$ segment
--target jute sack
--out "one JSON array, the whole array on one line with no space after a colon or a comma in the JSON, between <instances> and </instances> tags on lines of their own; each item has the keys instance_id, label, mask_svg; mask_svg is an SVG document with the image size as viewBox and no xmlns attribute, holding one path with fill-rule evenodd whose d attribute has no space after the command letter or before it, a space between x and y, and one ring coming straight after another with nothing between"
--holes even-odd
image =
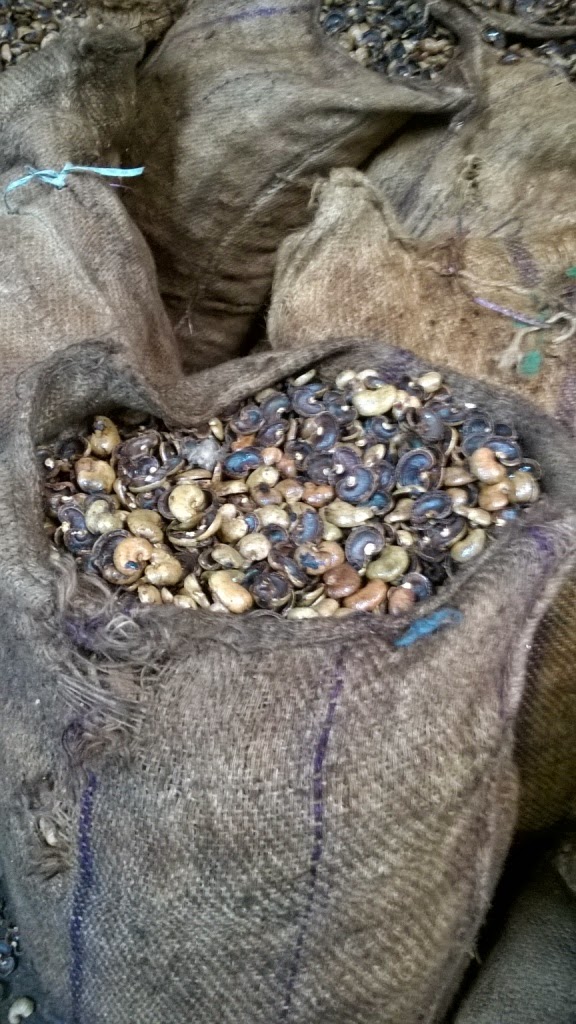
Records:
<instances>
[{"instance_id":1,"label":"jute sack","mask_svg":"<svg viewBox=\"0 0 576 1024\"><path fill-rule=\"evenodd\" d=\"M178 423L203 420L237 399L319 359L319 349L236 361L174 385L153 386L150 368L105 342L83 342L21 372L3 417L2 671L3 695L1 860L11 910L39 979L34 994L45 1019L155 1023L163 1014L175 1022L270 1021L394 1024L440 1020L466 968L517 818L517 779L513 759L514 726L525 683L527 655L534 631L575 557L573 445L552 422L528 406L452 374L447 377L456 393L516 422L527 450L544 464L546 497L517 530L495 542L472 570L460 574L419 612L430 625L439 609L450 609L450 626L414 640L409 620L364 619L293 624L264 613L233 620L171 608L125 616L63 563L53 563L43 531L33 443L76 425L87 414L120 406L153 410ZM380 365L415 374L424 364L383 345L337 344L322 366L330 377L345 366Z\"/></svg>"},{"instance_id":2,"label":"jute sack","mask_svg":"<svg viewBox=\"0 0 576 1024\"><path fill-rule=\"evenodd\" d=\"M469 102L460 59L443 85L394 82L359 66L320 30L318 1L264 7L258 0L228 0L224 6L211 0L195 0L144 64L139 75L139 114L133 133L131 163L146 163L146 174L126 196L128 208L149 241L157 263L161 293L174 326L185 366L190 370L217 363L227 356L240 354L262 325L262 309L269 293L276 249L287 233L306 222L309 190L315 176L335 166L358 165L415 114L452 113Z\"/></svg>"},{"instance_id":3,"label":"jute sack","mask_svg":"<svg viewBox=\"0 0 576 1024\"><path fill-rule=\"evenodd\" d=\"M264 386L318 361L331 376L345 366L382 365L397 373L417 373L428 365L385 345L336 341L235 361L186 379L181 373L146 247L122 209L120 197L97 173L70 173L62 190L35 178L7 193L0 256L6 289L2 328L0 619L2 722L0 728L0 865L8 915L19 924L26 971L13 974L15 995L23 978L43 1024L189 1023L408 1024L440 1020L468 962L508 846L516 815L517 775L513 760L514 726L526 679L527 652L536 629L576 557L576 481L572 441L556 424L517 399L449 372L454 393L516 423L527 451L543 465L545 497L518 528L493 543L472 569L461 573L411 620L363 619L290 623L265 613L233 620L171 608L124 615L70 565L52 556L44 530L35 444L78 426L85 416L122 407L152 411L177 424L201 422ZM121 144L119 110L129 109L135 56L124 39L98 33L57 42L0 82L5 144L1 188L25 175L25 164L102 163L110 138ZM29 133L14 134L10 103L25 105L29 80L38 110ZM115 98L107 104L103 71L119 75Z\"/></svg>"},{"instance_id":4,"label":"jute sack","mask_svg":"<svg viewBox=\"0 0 576 1024\"><path fill-rule=\"evenodd\" d=\"M568 197L576 180L576 159L571 141L575 133L574 85L553 66L542 60L526 58L513 65L503 66L486 46L481 52L481 111L460 134L434 130L418 120L404 138L374 160L367 175L396 220L401 235L417 243L412 275L420 279L421 321L438 356L459 367L466 352L473 359L469 370L526 394L574 428L576 413L576 396L574 348L576 293L573 273L576 260L576 215ZM527 36L537 33L537 25L525 24ZM570 34L570 27L558 26L559 34ZM433 292L439 293L439 302L429 301ZM436 325L427 325L438 314Z\"/></svg>"},{"instance_id":5,"label":"jute sack","mask_svg":"<svg viewBox=\"0 0 576 1024\"><path fill-rule=\"evenodd\" d=\"M518 822L524 832L552 826L566 819L576 821L576 676L574 647L576 632L576 581L572 578L566 581L558 598L547 611L534 637L527 684L517 723L516 758L520 772L521 782Z\"/></svg>"},{"instance_id":6,"label":"jute sack","mask_svg":"<svg viewBox=\"0 0 576 1024\"><path fill-rule=\"evenodd\" d=\"M396 213L364 174L350 169L334 170L327 182L319 182L313 190L315 217L311 224L286 239L278 254L268 328L273 345L286 333L296 345L307 345L314 337L332 337L353 332L365 338L384 337L394 344L411 346L415 351L485 380L492 380L529 397L572 427L576 421L576 391L573 384L572 310L574 285L566 273L576 260L576 232L572 212L562 230L544 220L540 238L532 234L529 245L522 241L464 232L459 239L441 230L435 241L415 239L399 223ZM542 331L532 330L546 302L550 319L563 309L561 317ZM442 209L434 196L427 212L431 222L443 224ZM407 134L404 158L409 169L411 137ZM449 135L443 141L443 161L451 143ZM532 352L537 352L538 372L523 372L535 368ZM573 178L573 170L563 179L566 188ZM522 267L534 274L530 285ZM523 315L533 324L521 324Z\"/></svg>"},{"instance_id":7,"label":"jute sack","mask_svg":"<svg viewBox=\"0 0 576 1024\"><path fill-rule=\"evenodd\" d=\"M87 173L71 173L61 190L37 180L26 180L31 167L59 171L66 163L118 167L135 106L135 68L142 51L141 43L129 34L112 29L84 30L73 26L54 44L13 69L0 80L0 130L3 138L0 159L1 281L0 325L3 353L0 393L13 386L13 376L22 368L83 338L107 336L138 352L159 380L172 380L180 370L169 323L159 298L150 251L119 201L119 189L108 184L110 179ZM25 179L17 188L8 187Z\"/></svg>"},{"instance_id":8,"label":"jute sack","mask_svg":"<svg viewBox=\"0 0 576 1024\"><path fill-rule=\"evenodd\" d=\"M174 22L183 9L185 0L85 0L88 14L100 24L111 25L121 30L136 32L148 45L159 39Z\"/></svg>"},{"instance_id":9,"label":"jute sack","mask_svg":"<svg viewBox=\"0 0 576 1024\"><path fill-rule=\"evenodd\" d=\"M459 133L421 118L371 162L366 178L348 170L334 171L329 182L315 187L315 218L310 226L285 241L277 259L274 291L268 326L273 341L281 331L303 345L313 338L350 333L368 338L381 336L478 377L498 382L527 396L572 426L576 421L576 390L573 359L576 304L575 279L565 274L576 264L576 215L570 199L574 187L576 167L571 141L576 125L573 104L573 85L543 62L529 61L502 67L488 51L484 55L480 111Z\"/></svg>"}]
</instances>

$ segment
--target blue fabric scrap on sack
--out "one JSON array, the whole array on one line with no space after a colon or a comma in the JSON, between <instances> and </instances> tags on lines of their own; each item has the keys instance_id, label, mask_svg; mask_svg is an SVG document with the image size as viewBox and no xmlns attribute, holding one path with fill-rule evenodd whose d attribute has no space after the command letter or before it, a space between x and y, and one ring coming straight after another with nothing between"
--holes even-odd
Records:
<instances>
[{"instance_id":1,"label":"blue fabric scrap on sack","mask_svg":"<svg viewBox=\"0 0 576 1024\"><path fill-rule=\"evenodd\" d=\"M33 168L27 168L28 174L8 184L4 190L5 197L15 189L26 185L35 180L52 186L60 190L67 186L67 178L70 173L89 173L104 177L132 178L141 175L145 170L144 166L132 168L108 168L92 166L83 166L66 163L60 171L50 169L40 170Z\"/></svg>"},{"instance_id":2,"label":"blue fabric scrap on sack","mask_svg":"<svg viewBox=\"0 0 576 1024\"><path fill-rule=\"evenodd\" d=\"M441 608L427 616L417 620L400 636L394 640L394 646L399 647L405 647L410 646L420 639L433 633L445 626L459 624L463 619L463 614L456 609L450 608Z\"/></svg>"}]
</instances>

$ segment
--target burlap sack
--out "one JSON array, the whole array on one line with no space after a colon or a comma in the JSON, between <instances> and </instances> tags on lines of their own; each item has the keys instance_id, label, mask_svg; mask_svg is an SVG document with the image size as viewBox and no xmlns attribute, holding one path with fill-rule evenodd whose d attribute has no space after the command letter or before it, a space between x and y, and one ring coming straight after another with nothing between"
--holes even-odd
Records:
<instances>
[{"instance_id":1,"label":"burlap sack","mask_svg":"<svg viewBox=\"0 0 576 1024\"><path fill-rule=\"evenodd\" d=\"M527 395L574 427L576 420L576 397L574 347L576 296L572 271L576 262L576 215L569 197L576 179L576 162L572 142L576 126L573 83L546 62L527 58L504 68L487 46L483 55L481 114L471 119L459 135L418 121L404 137L374 160L367 173L383 203L390 238L388 260L396 266L395 279L386 272L389 291L395 293L394 279L410 289L404 309L393 303L382 312L399 345L408 340L428 355L503 384ZM547 329L537 329L538 321L550 323ZM530 332L522 335L523 315Z\"/></svg>"},{"instance_id":2,"label":"burlap sack","mask_svg":"<svg viewBox=\"0 0 576 1024\"><path fill-rule=\"evenodd\" d=\"M34 181L6 193L7 186L27 175L29 167L60 170L66 162L81 165L118 166L135 105L135 66L143 48L132 36L109 29L83 31L73 25L56 44L34 55L33 59L10 70L0 81L0 169L1 273L0 334L3 350L0 392L11 385L11 378L18 370L83 338L108 336L139 352L160 380L174 379L179 367L168 321L159 299L150 252L118 199L125 187L89 174L71 174L62 190Z\"/></svg>"},{"instance_id":3,"label":"burlap sack","mask_svg":"<svg viewBox=\"0 0 576 1024\"><path fill-rule=\"evenodd\" d=\"M315 224L286 242L279 255L274 302L268 325L275 333L275 310L280 302L282 322L299 340L326 335L328 321L333 335L351 330L368 338L386 333L389 340L520 391L573 424L576 408L573 361L569 356L576 309L574 279L565 275L576 263L576 217L571 199L576 171L572 142L575 126L572 84L553 67L534 58L503 67L494 51L469 41L480 69L478 110L458 132L450 130L447 119L418 118L373 160L366 172L374 191L358 176L335 172L329 185L318 191ZM566 314L546 328L518 337L523 315L529 328L559 313ZM491 10L482 12L486 20L502 12ZM537 33L537 25L524 26L528 35ZM460 10L460 3L439 5Z\"/></svg>"},{"instance_id":4,"label":"burlap sack","mask_svg":"<svg viewBox=\"0 0 576 1024\"><path fill-rule=\"evenodd\" d=\"M525 831L549 827L567 818L576 821L576 672L574 647L576 634L576 584L573 578L566 582L559 597L545 615L535 635L532 647L530 670L523 700L518 717L516 755L522 781L518 819L519 827Z\"/></svg>"},{"instance_id":5,"label":"burlap sack","mask_svg":"<svg viewBox=\"0 0 576 1024\"><path fill-rule=\"evenodd\" d=\"M527 653L534 630L574 558L574 471L571 445L544 416L452 376L456 393L475 398L500 416L513 414L529 452L544 463L547 497L516 533L495 543L472 572L463 573L424 610L455 609L463 620L407 646L397 646L409 622L363 621L293 625L264 614L233 622L170 610L124 618L51 564L42 530L32 444L92 411L123 405L161 410L180 423L216 413L231 400L310 362L301 354L253 357L157 390L143 384L136 353L128 364L108 343L77 345L20 375L12 414L4 416L4 462L13 491L5 500L2 616L4 711L9 727L2 741L2 861L12 909L39 977L37 996L42 1010L67 1020L155 1022L165 1014L177 1024L197 1020L400 1023L439 1020L461 977L494 887L515 821L516 777L512 756L514 724L524 685ZM331 362L329 372L374 362L415 372L422 365L383 346L350 346Z\"/></svg>"},{"instance_id":6,"label":"burlap sack","mask_svg":"<svg viewBox=\"0 0 576 1024\"><path fill-rule=\"evenodd\" d=\"M184 7L185 0L85 0L87 13L100 23L109 24L127 31L136 31L149 44L159 39L174 22Z\"/></svg>"},{"instance_id":7,"label":"burlap sack","mask_svg":"<svg viewBox=\"0 0 576 1024\"><path fill-rule=\"evenodd\" d=\"M361 164L381 142L391 137L415 113L453 112L468 101L460 72L441 85L395 82L363 69L321 32L318 22L319 2L264 7L258 0L229 0L224 7L213 0L195 0L145 63L139 77L139 117L132 136L131 162L146 162L147 173L127 196L129 210L149 241L157 263L161 290L188 370L215 364L227 356L238 354L262 324L261 311L270 289L275 251L285 235L306 221L309 190L315 176L335 166Z\"/></svg>"},{"instance_id":8,"label":"burlap sack","mask_svg":"<svg viewBox=\"0 0 576 1024\"><path fill-rule=\"evenodd\" d=\"M566 273L576 262L576 219L568 197L574 181L574 165L564 160L565 135L553 151L537 157L539 141L571 132L571 85L541 69L532 72L532 89L527 89L525 65L494 69L495 81L504 73L516 77L507 97L513 106L528 93L531 112L539 94L547 112L539 140L537 129L520 142L513 128L528 116L500 108L501 160L497 176L478 139L474 146L487 181L471 184L460 177L469 167L460 136L430 128L406 133L371 166L371 177L381 179L376 187L366 176L349 169L336 170L314 189L315 215L311 224L285 240L278 254L267 332L274 345L285 335L304 346L313 339L355 333L366 338L386 336L389 341L526 395L573 427L576 417L572 340L574 285ZM561 311L563 316L545 329L521 335L523 315L535 325L539 317L551 319ZM382 180L385 169L394 185L397 210L406 209L405 224L386 199ZM517 355L519 360L532 349L540 354L541 367L534 373L534 362L507 365ZM418 148L423 167L419 171L414 149ZM489 116L489 131L497 118L495 112ZM533 162L537 167L533 179L529 173Z\"/></svg>"},{"instance_id":9,"label":"burlap sack","mask_svg":"<svg viewBox=\"0 0 576 1024\"><path fill-rule=\"evenodd\" d=\"M144 242L123 212L118 192L95 175L71 175L61 192L34 180L7 195L0 252L3 287L0 500L0 673L3 713L0 734L0 863L8 914L20 925L25 973L14 972L13 994L25 983L44 1024L154 1024L166 1018L174 1023L411 1024L440 1020L468 961L514 827L518 791L512 744L532 636L576 557L576 480L572 440L534 408L455 374L446 375L456 393L516 422L527 451L543 463L546 496L515 531L493 543L473 569L462 573L423 609L416 631L409 620L362 619L291 624L265 613L234 621L171 609L125 616L51 553L43 528L34 446L96 412L123 406L155 411L175 423L197 423L263 386L322 358L327 373L376 363L414 374L425 367L407 352L340 341L232 362L189 379L182 376ZM114 52L129 96L132 54L104 33L81 42L74 38L40 54L31 79L40 105L42 68L51 109L11 146L7 113L2 187L22 175L27 162L97 161L118 120L121 89L109 108L100 82ZM26 77L17 71L0 81L0 110L26 97ZM72 89L90 52L96 84ZM439 610L448 611L448 625L436 631Z\"/></svg>"}]
</instances>

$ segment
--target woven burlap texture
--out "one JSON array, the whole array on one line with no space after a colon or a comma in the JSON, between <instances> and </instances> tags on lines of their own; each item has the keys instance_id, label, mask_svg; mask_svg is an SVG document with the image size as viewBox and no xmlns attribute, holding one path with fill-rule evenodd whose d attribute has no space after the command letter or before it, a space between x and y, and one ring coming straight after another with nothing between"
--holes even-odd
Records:
<instances>
[{"instance_id":1,"label":"woven burlap texture","mask_svg":"<svg viewBox=\"0 0 576 1024\"><path fill-rule=\"evenodd\" d=\"M494 543L471 571L463 572L428 607L451 606L463 621L403 649L394 644L409 622L300 623L297 628L267 614L231 622L169 609L125 618L51 552L43 528L35 445L97 413L123 406L157 412L173 423L200 423L256 390L318 361L330 376L345 366L383 365L400 373L418 373L427 366L405 351L348 339L314 343L304 352L281 340L279 349L185 378L145 243L122 208L120 194L98 177L75 176L61 192L35 181L13 192L1 215L5 243L0 249L3 277L0 494L1 549L0 644L3 720L0 748L0 859L10 914L18 921L40 1019L77 1024L155 1024L164 1017L176 1024L270 1024L413 1024L440 1020L468 963L515 826L518 785L512 750L532 637L574 560L576 481L572 440L551 420L511 396L451 373L446 377L456 394L516 423L527 450L543 464L545 497L518 530ZM107 162L130 116L135 53L129 38L102 32L65 38L39 54L29 78L38 108L26 132L12 125L16 99L25 109L26 64L0 80L0 109L5 136L1 185L23 176L27 164ZM104 70L120 77L110 102ZM87 55L96 84L89 88Z\"/></svg>"},{"instance_id":2,"label":"woven burlap texture","mask_svg":"<svg viewBox=\"0 0 576 1024\"><path fill-rule=\"evenodd\" d=\"M175 21L185 6L185 0L86 0L87 13L97 25L111 25L117 28L137 33L149 44L160 39Z\"/></svg>"},{"instance_id":3,"label":"woven burlap texture","mask_svg":"<svg viewBox=\"0 0 576 1024\"><path fill-rule=\"evenodd\" d=\"M522 314L536 320L545 293L553 306L555 292L525 286L513 261L524 256L524 250L497 238L468 236L463 240L443 236L438 242L418 241L406 236L392 210L364 174L351 169L333 170L328 182L319 183L314 190L315 217L309 226L289 236L279 250L268 320L268 337L273 345L288 337L291 344L305 346L314 339L354 334L365 339L384 337L391 343L412 348L422 355L510 388L534 400L572 426L576 412L570 341L554 343L571 329L569 318L558 322L538 334L543 356L542 370L534 376L522 375L514 368L503 369L499 362L517 334ZM558 281L576 258L576 233L571 227L551 237L531 240L529 261L537 276L554 271ZM518 314L518 319L479 305L476 297ZM558 288L569 302L570 280L566 278ZM404 158L410 167L409 146ZM525 351L531 345L526 335Z\"/></svg>"},{"instance_id":4,"label":"woven burlap texture","mask_svg":"<svg viewBox=\"0 0 576 1024\"><path fill-rule=\"evenodd\" d=\"M251 337L262 332L262 311L269 293L276 250L285 235L306 221L308 194L315 177L335 166L358 165L416 113L453 113L469 101L459 60L446 84L417 84L385 79L359 66L319 29L319 1L292 5L263 6L256 0L230 0L224 8L212 0L195 0L145 63L139 75L139 116L133 132L132 162L146 162L147 173L127 196L129 210L149 241L157 263L161 292L173 324L186 367L193 370L243 352Z\"/></svg>"},{"instance_id":5,"label":"woven burlap texture","mask_svg":"<svg viewBox=\"0 0 576 1024\"><path fill-rule=\"evenodd\" d=\"M80 1019L152 1022L168 1012L174 1021L270 1021L401 1022L440 1019L468 960L514 827L517 786L512 754L514 724L523 692L527 644L573 556L571 449L547 419L455 377L454 390L468 398L473 393L498 416L514 414L528 449L545 464L548 499L516 535L493 546L474 572L464 573L430 607L446 603L464 613L463 623L404 650L394 649L394 638L405 625L349 623L291 626L267 615L224 626L209 615L166 613L125 620L85 594L74 597L74 580L55 571L41 530L31 442L95 409L124 405L163 410L180 421L218 412L230 399L229 382L240 396L310 362L300 354L254 357L173 385L154 388L107 345L93 341L20 374L12 415L5 419L5 464L15 488L3 511L13 539L3 558L3 577L10 581L3 613L4 705L11 728L2 745L4 874L29 956L33 955L44 1010ZM326 371L375 363L418 372L411 356L381 347L349 346ZM157 941L148 942L150 921L170 920L161 937L163 962L170 965L157 982ZM56 824L58 847L41 848L38 815ZM110 957L110 920L123 956Z\"/></svg>"}]
</instances>

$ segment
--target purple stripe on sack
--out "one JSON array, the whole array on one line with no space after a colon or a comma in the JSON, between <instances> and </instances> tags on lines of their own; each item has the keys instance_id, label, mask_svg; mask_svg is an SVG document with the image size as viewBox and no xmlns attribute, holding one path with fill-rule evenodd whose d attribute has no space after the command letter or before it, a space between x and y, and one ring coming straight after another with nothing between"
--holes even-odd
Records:
<instances>
[{"instance_id":1,"label":"purple stripe on sack","mask_svg":"<svg viewBox=\"0 0 576 1024\"><path fill-rule=\"evenodd\" d=\"M63 628L76 647L90 651L94 651L94 637L99 633L106 621L106 617L103 614L89 618L83 618L79 616L71 616L64 619L63 624Z\"/></svg>"},{"instance_id":2,"label":"purple stripe on sack","mask_svg":"<svg viewBox=\"0 0 576 1024\"><path fill-rule=\"evenodd\" d=\"M313 782L312 786L313 804L314 839L310 860L307 897L298 932L288 977L285 996L279 1020L283 1022L287 1021L291 1006L295 986L299 972L302 953L309 926L316 893L318 873L324 850L325 824L325 804L324 800L325 780L325 761L332 730L344 682L342 656L339 655L335 665L326 714L314 749L313 760Z\"/></svg>"},{"instance_id":3,"label":"purple stripe on sack","mask_svg":"<svg viewBox=\"0 0 576 1024\"><path fill-rule=\"evenodd\" d=\"M540 283L542 276L536 262L519 236L517 236L506 240L505 245L512 263L518 273L520 281L524 287L533 287Z\"/></svg>"},{"instance_id":4,"label":"purple stripe on sack","mask_svg":"<svg viewBox=\"0 0 576 1024\"><path fill-rule=\"evenodd\" d=\"M316 5L311 3L303 3L301 4L257 7L207 20L193 25L186 25L186 32L193 31L198 31L218 25L252 20L260 18L272 17L280 15L290 15L315 10Z\"/></svg>"},{"instance_id":5,"label":"purple stripe on sack","mask_svg":"<svg viewBox=\"0 0 576 1024\"><path fill-rule=\"evenodd\" d=\"M520 323L539 327L544 326L543 321L527 315L518 312L478 296L474 296L473 301L477 304L485 308L503 315Z\"/></svg>"},{"instance_id":6,"label":"purple stripe on sack","mask_svg":"<svg viewBox=\"0 0 576 1024\"><path fill-rule=\"evenodd\" d=\"M555 414L558 419L573 432L576 432L576 376L572 365L569 365L559 390L559 396L557 397Z\"/></svg>"},{"instance_id":7,"label":"purple stripe on sack","mask_svg":"<svg viewBox=\"0 0 576 1024\"><path fill-rule=\"evenodd\" d=\"M70 983L72 1007L71 1024L81 1024L85 950L85 935L84 931L91 892L94 886L94 856L92 848L92 835L94 800L97 787L97 777L90 771L81 799L78 832L78 877L74 893L69 929L71 952Z\"/></svg>"},{"instance_id":8,"label":"purple stripe on sack","mask_svg":"<svg viewBox=\"0 0 576 1024\"><path fill-rule=\"evenodd\" d=\"M531 526L527 531L529 536L535 540L538 551L542 557L549 568L556 557L556 549L550 533L540 526Z\"/></svg>"},{"instance_id":9,"label":"purple stripe on sack","mask_svg":"<svg viewBox=\"0 0 576 1024\"><path fill-rule=\"evenodd\" d=\"M384 364L378 367L384 378L391 383L397 382L397 377L404 373L413 371L416 361L413 353L403 348L398 348L391 351Z\"/></svg>"}]
</instances>

